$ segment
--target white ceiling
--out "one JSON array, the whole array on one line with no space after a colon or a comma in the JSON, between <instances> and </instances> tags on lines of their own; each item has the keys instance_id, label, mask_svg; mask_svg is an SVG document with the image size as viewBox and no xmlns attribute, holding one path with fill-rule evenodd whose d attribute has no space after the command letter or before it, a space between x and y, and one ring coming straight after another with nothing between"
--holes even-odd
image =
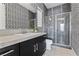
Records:
<instances>
[{"instance_id":1,"label":"white ceiling","mask_svg":"<svg viewBox=\"0 0 79 59\"><path fill-rule=\"evenodd\" d=\"M33 8L32 3L18 3L21 5L31 11L35 13L36 11L34 7ZM47 8L47 9L60 5L64 3L44 3Z\"/></svg>"},{"instance_id":2,"label":"white ceiling","mask_svg":"<svg viewBox=\"0 0 79 59\"><path fill-rule=\"evenodd\" d=\"M35 12L35 8L33 7L31 3L18 3L29 10L33 12Z\"/></svg>"},{"instance_id":3,"label":"white ceiling","mask_svg":"<svg viewBox=\"0 0 79 59\"><path fill-rule=\"evenodd\" d=\"M64 3L44 3L47 8L47 9L60 5Z\"/></svg>"}]
</instances>

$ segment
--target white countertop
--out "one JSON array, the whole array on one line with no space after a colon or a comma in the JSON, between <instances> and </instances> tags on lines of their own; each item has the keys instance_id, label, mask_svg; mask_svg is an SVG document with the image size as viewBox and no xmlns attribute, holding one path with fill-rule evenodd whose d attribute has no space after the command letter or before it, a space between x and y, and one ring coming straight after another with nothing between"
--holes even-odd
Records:
<instances>
[{"instance_id":1,"label":"white countertop","mask_svg":"<svg viewBox=\"0 0 79 59\"><path fill-rule=\"evenodd\" d=\"M0 37L0 49L11 45L25 41L36 37L41 36L47 33L27 33L25 34L17 34L8 36L4 36Z\"/></svg>"}]
</instances>

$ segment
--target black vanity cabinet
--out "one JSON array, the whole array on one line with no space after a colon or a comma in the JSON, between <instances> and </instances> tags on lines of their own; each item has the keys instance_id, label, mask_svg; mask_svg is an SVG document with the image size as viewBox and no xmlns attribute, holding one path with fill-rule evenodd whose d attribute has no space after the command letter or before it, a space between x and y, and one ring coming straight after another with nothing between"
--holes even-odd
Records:
<instances>
[{"instance_id":1,"label":"black vanity cabinet","mask_svg":"<svg viewBox=\"0 0 79 59\"><path fill-rule=\"evenodd\" d=\"M46 48L46 44L45 39L47 39L43 36L39 36L39 37L34 38L24 42L20 43L20 56L39 56L43 55L44 51L45 53Z\"/></svg>"},{"instance_id":2,"label":"black vanity cabinet","mask_svg":"<svg viewBox=\"0 0 79 59\"><path fill-rule=\"evenodd\" d=\"M39 36L25 41L23 42L18 43L10 46L5 47L1 49L0 50L0 56L39 56L43 55L44 51L45 53L46 48L46 44L45 39L46 41L45 35L41 36ZM27 39L27 38L26 37L26 39Z\"/></svg>"},{"instance_id":3,"label":"black vanity cabinet","mask_svg":"<svg viewBox=\"0 0 79 59\"><path fill-rule=\"evenodd\" d=\"M19 44L15 44L15 45L10 46L0 49L0 56L19 56Z\"/></svg>"}]
</instances>

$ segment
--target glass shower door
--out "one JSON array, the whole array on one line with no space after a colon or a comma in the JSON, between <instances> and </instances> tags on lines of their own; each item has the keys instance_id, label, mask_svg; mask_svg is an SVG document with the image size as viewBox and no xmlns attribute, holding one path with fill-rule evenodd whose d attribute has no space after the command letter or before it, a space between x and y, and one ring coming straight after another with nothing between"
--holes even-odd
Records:
<instances>
[{"instance_id":1,"label":"glass shower door","mask_svg":"<svg viewBox=\"0 0 79 59\"><path fill-rule=\"evenodd\" d=\"M70 24L69 26L70 20L70 13L65 13L63 14L59 14L55 15L55 43L59 45L69 45L70 44L69 35L69 28Z\"/></svg>"},{"instance_id":2,"label":"glass shower door","mask_svg":"<svg viewBox=\"0 0 79 59\"><path fill-rule=\"evenodd\" d=\"M59 18L57 22L58 22L57 25L57 43L63 44L64 43L63 39L64 41L64 32L65 34L64 29L64 19L63 18Z\"/></svg>"}]
</instances>

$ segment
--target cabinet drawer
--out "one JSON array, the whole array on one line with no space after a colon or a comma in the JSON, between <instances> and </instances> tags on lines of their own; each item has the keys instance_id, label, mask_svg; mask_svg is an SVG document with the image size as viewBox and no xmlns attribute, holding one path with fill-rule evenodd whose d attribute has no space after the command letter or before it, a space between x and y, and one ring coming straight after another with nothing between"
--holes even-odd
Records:
<instances>
[{"instance_id":1,"label":"cabinet drawer","mask_svg":"<svg viewBox=\"0 0 79 59\"><path fill-rule=\"evenodd\" d=\"M0 49L0 56L19 56L19 44L14 45L10 46Z\"/></svg>"}]
</instances>

